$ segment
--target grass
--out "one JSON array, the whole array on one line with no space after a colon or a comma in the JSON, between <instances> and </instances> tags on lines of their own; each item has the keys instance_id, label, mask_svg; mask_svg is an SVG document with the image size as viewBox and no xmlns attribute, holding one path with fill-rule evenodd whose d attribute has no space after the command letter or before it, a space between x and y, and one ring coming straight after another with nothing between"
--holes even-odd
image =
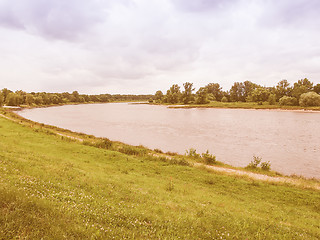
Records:
<instances>
[{"instance_id":1,"label":"grass","mask_svg":"<svg viewBox=\"0 0 320 240\"><path fill-rule=\"evenodd\" d=\"M179 239L320 239L320 191L286 185L273 184L214 173L185 165L175 156L171 160L155 158L133 147L124 147L114 142L110 150L109 141L101 141L101 145L93 146L54 135L42 128L21 125L0 117L0 239L66 239ZM118 146L121 152L115 150Z\"/></svg>"},{"instance_id":2,"label":"grass","mask_svg":"<svg viewBox=\"0 0 320 240\"><path fill-rule=\"evenodd\" d=\"M234 108L255 109L272 109L293 110L309 110L320 111L320 107L311 107L291 106L282 106L278 104L274 105L271 105L266 102L265 102L261 105L255 102L225 102L211 101L210 103L206 104L193 104L181 105L167 104L170 105L170 108Z\"/></svg>"}]
</instances>

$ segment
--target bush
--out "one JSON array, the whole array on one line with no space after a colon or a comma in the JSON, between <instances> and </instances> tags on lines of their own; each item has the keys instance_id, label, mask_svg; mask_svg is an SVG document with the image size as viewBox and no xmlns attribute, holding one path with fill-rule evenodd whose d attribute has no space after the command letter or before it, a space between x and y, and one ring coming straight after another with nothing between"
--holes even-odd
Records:
<instances>
[{"instance_id":1,"label":"bush","mask_svg":"<svg viewBox=\"0 0 320 240\"><path fill-rule=\"evenodd\" d=\"M268 98L268 103L271 105L275 105L276 103L276 95L274 94L270 94Z\"/></svg>"},{"instance_id":2,"label":"bush","mask_svg":"<svg viewBox=\"0 0 320 240\"><path fill-rule=\"evenodd\" d=\"M269 161L267 162L262 162L262 158L257 156L253 156L253 160L248 164L246 168L251 169L258 169L260 164L260 168L265 171L270 171L271 167L271 165Z\"/></svg>"},{"instance_id":3,"label":"bush","mask_svg":"<svg viewBox=\"0 0 320 240\"><path fill-rule=\"evenodd\" d=\"M208 149L206 152L207 153L202 153L202 158L203 158L205 163L210 165L211 164L217 163L216 162L216 156L213 155L209 153Z\"/></svg>"},{"instance_id":4,"label":"bush","mask_svg":"<svg viewBox=\"0 0 320 240\"><path fill-rule=\"evenodd\" d=\"M304 107L315 106L320 106L320 95L314 92L309 92L301 95L299 101L299 105Z\"/></svg>"},{"instance_id":5,"label":"bush","mask_svg":"<svg viewBox=\"0 0 320 240\"><path fill-rule=\"evenodd\" d=\"M200 154L196 153L196 149L190 148L190 149L186 151L186 156L188 156L194 158L200 158Z\"/></svg>"},{"instance_id":6,"label":"bush","mask_svg":"<svg viewBox=\"0 0 320 240\"><path fill-rule=\"evenodd\" d=\"M228 102L228 100L226 96L224 96L221 100L221 102Z\"/></svg>"},{"instance_id":7,"label":"bush","mask_svg":"<svg viewBox=\"0 0 320 240\"><path fill-rule=\"evenodd\" d=\"M261 169L266 171L270 171L271 167L271 165L269 161L267 162L261 162Z\"/></svg>"},{"instance_id":8,"label":"bush","mask_svg":"<svg viewBox=\"0 0 320 240\"><path fill-rule=\"evenodd\" d=\"M248 164L247 168L257 168L260 163L261 163L262 159L262 158L257 156L253 156L253 160Z\"/></svg>"},{"instance_id":9,"label":"bush","mask_svg":"<svg viewBox=\"0 0 320 240\"><path fill-rule=\"evenodd\" d=\"M298 102L296 98L294 97L283 96L283 97L279 99L279 104L282 106L297 106L298 104Z\"/></svg>"},{"instance_id":10,"label":"bush","mask_svg":"<svg viewBox=\"0 0 320 240\"><path fill-rule=\"evenodd\" d=\"M125 145L120 148L119 147L119 152L121 152L128 155L142 156L146 155L147 151L145 148L132 146L126 145Z\"/></svg>"}]
</instances>

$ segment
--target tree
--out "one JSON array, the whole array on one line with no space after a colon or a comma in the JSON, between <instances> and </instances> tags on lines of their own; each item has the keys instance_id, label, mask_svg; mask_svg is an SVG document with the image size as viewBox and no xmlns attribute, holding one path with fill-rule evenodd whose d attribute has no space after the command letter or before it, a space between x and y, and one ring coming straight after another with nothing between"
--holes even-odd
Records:
<instances>
[{"instance_id":1,"label":"tree","mask_svg":"<svg viewBox=\"0 0 320 240\"><path fill-rule=\"evenodd\" d=\"M9 94L11 91L6 88L4 88L3 90L2 88L3 102L6 102L6 99Z\"/></svg>"},{"instance_id":2,"label":"tree","mask_svg":"<svg viewBox=\"0 0 320 240\"><path fill-rule=\"evenodd\" d=\"M180 96L181 95L180 88L177 84L174 84L167 92L166 96L168 104L169 103L170 103L174 104L179 102Z\"/></svg>"},{"instance_id":3,"label":"tree","mask_svg":"<svg viewBox=\"0 0 320 240\"><path fill-rule=\"evenodd\" d=\"M208 92L208 94L212 94L213 95L215 100L217 101L221 101L221 100L223 96L223 94L222 89L218 83L209 83L209 84L205 86L207 88Z\"/></svg>"},{"instance_id":4,"label":"tree","mask_svg":"<svg viewBox=\"0 0 320 240\"><path fill-rule=\"evenodd\" d=\"M155 101L157 102L161 102L163 98L164 95L163 95L162 91L158 90L155 94Z\"/></svg>"},{"instance_id":5,"label":"tree","mask_svg":"<svg viewBox=\"0 0 320 240\"><path fill-rule=\"evenodd\" d=\"M193 87L193 83L192 83L187 82L183 84L184 88L184 91L182 93L182 101L184 104L188 104L189 102L193 100L193 97L192 93L195 89Z\"/></svg>"},{"instance_id":6,"label":"tree","mask_svg":"<svg viewBox=\"0 0 320 240\"><path fill-rule=\"evenodd\" d=\"M32 94L27 94L26 97L26 104L28 105L32 105L34 102L34 98Z\"/></svg>"},{"instance_id":7,"label":"tree","mask_svg":"<svg viewBox=\"0 0 320 240\"><path fill-rule=\"evenodd\" d=\"M16 93L15 93L12 92L8 94L6 98L6 105L11 106L17 106L18 104L18 97Z\"/></svg>"},{"instance_id":8,"label":"tree","mask_svg":"<svg viewBox=\"0 0 320 240\"><path fill-rule=\"evenodd\" d=\"M2 92L0 90L0 107L2 107L4 102L4 100Z\"/></svg>"},{"instance_id":9,"label":"tree","mask_svg":"<svg viewBox=\"0 0 320 240\"><path fill-rule=\"evenodd\" d=\"M257 87L259 88L255 88L250 94L248 98L250 98L251 101L256 102L263 103L261 102L267 101L270 94L269 90L267 88L263 87Z\"/></svg>"},{"instance_id":10,"label":"tree","mask_svg":"<svg viewBox=\"0 0 320 240\"><path fill-rule=\"evenodd\" d=\"M311 82L306 78L299 80L295 83L294 84L292 91L292 96L299 100L300 96L304 93L305 93L309 92L313 90L313 83Z\"/></svg>"},{"instance_id":11,"label":"tree","mask_svg":"<svg viewBox=\"0 0 320 240\"><path fill-rule=\"evenodd\" d=\"M318 84L314 86L313 91L317 93L318 94L320 94L320 84Z\"/></svg>"},{"instance_id":12,"label":"tree","mask_svg":"<svg viewBox=\"0 0 320 240\"><path fill-rule=\"evenodd\" d=\"M244 87L243 83L235 82L231 88L230 91L230 97L231 101L235 102L236 101L245 101L244 91Z\"/></svg>"},{"instance_id":13,"label":"tree","mask_svg":"<svg viewBox=\"0 0 320 240\"><path fill-rule=\"evenodd\" d=\"M206 87L202 87L197 91L196 95L197 95L196 103L199 104L204 104L209 103L208 98L208 89Z\"/></svg>"},{"instance_id":14,"label":"tree","mask_svg":"<svg viewBox=\"0 0 320 240\"><path fill-rule=\"evenodd\" d=\"M251 95L252 91L258 87L259 87L258 85L249 81L245 81L243 84L243 95L245 96L243 96L246 101L247 97Z\"/></svg>"},{"instance_id":15,"label":"tree","mask_svg":"<svg viewBox=\"0 0 320 240\"><path fill-rule=\"evenodd\" d=\"M276 87L275 92L277 100L277 101L284 96L289 96L291 95L292 87L291 89L290 84L287 80L283 80L279 82Z\"/></svg>"},{"instance_id":16,"label":"tree","mask_svg":"<svg viewBox=\"0 0 320 240\"><path fill-rule=\"evenodd\" d=\"M275 105L276 103L276 95L274 94L270 94L268 98L268 103L271 105Z\"/></svg>"},{"instance_id":17,"label":"tree","mask_svg":"<svg viewBox=\"0 0 320 240\"><path fill-rule=\"evenodd\" d=\"M300 97L299 101L299 105L304 107L315 106L320 106L320 95L314 92L310 92L306 93L303 93Z\"/></svg>"}]
</instances>

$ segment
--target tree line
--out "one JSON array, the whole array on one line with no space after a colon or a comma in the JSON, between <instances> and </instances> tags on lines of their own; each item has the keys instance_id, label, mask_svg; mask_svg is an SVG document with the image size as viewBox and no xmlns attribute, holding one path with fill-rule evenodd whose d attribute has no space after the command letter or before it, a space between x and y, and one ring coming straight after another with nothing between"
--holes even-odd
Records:
<instances>
[{"instance_id":1,"label":"tree line","mask_svg":"<svg viewBox=\"0 0 320 240\"><path fill-rule=\"evenodd\" d=\"M153 101L157 103L182 104L206 104L211 101L232 102L255 102L261 105L265 103L272 105L277 105L275 104L290 106L320 106L320 84L314 85L311 81L306 78L296 81L292 86L287 80L280 81L276 86L270 87L262 86L249 81L241 82L235 82L229 91L223 91L219 83L210 83L203 87L201 87L194 93L195 89L193 83L187 82L183 84L183 89L181 90L179 85L173 84L164 95L160 90L156 92Z\"/></svg>"},{"instance_id":2,"label":"tree line","mask_svg":"<svg viewBox=\"0 0 320 240\"><path fill-rule=\"evenodd\" d=\"M71 93L66 92L60 93L53 93L39 92L37 93L33 92L29 93L19 90L14 92L6 88L0 90L0 106L4 105L11 106L19 106L23 105L36 106L52 105L74 103L102 103L122 101L147 101L154 95L138 95L104 94L95 95L79 94L78 91L74 91Z\"/></svg>"}]
</instances>

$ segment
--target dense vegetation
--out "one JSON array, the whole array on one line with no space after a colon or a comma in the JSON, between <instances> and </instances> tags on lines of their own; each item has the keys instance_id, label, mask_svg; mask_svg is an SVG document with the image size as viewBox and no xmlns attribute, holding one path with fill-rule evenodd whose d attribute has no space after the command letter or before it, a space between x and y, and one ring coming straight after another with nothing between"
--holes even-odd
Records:
<instances>
[{"instance_id":1,"label":"dense vegetation","mask_svg":"<svg viewBox=\"0 0 320 240\"><path fill-rule=\"evenodd\" d=\"M57 128L51 128L28 121L25 125L21 119L16 123L0 117L0 239L159 239L320 239L320 191L280 184L272 184L239 177L225 175L193 167L174 161L165 161L148 154L143 149L128 146L120 152L114 148L117 143L97 139L92 136L74 135L86 139L82 142L53 134ZM61 133L72 134L66 130ZM205 155L215 161L211 155ZM194 151L189 152L194 156Z\"/></svg>"},{"instance_id":2,"label":"dense vegetation","mask_svg":"<svg viewBox=\"0 0 320 240\"><path fill-rule=\"evenodd\" d=\"M153 95L124 95L116 94L112 95L110 94L88 95L84 94L79 94L76 90L71 93L66 92L62 93L48 93L44 92L36 93L35 92L27 93L21 90L14 92L5 88L0 91L0 106L4 105L13 106L27 105L32 106L37 106L57 104L80 103L102 103L120 101L147 101Z\"/></svg>"},{"instance_id":3,"label":"dense vegetation","mask_svg":"<svg viewBox=\"0 0 320 240\"><path fill-rule=\"evenodd\" d=\"M223 91L221 87L218 83L212 83L200 88L195 94L194 92L193 83L187 82L183 84L184 91L180 91L180 87L176 84L172 85L165 95L161 91L157 91L153 100L157 103L184 104L207 104L214 101L223 102L253 102L262 105L264 102L270 105L295 106L299 105L304 107L315 106L320 106L320 84L315 85L306 78L296 81L292 87L287 80L282 80L274 87L264 87L249 81L241 82L235 82L229 91Z\"/></svg>"}]
</instances>

